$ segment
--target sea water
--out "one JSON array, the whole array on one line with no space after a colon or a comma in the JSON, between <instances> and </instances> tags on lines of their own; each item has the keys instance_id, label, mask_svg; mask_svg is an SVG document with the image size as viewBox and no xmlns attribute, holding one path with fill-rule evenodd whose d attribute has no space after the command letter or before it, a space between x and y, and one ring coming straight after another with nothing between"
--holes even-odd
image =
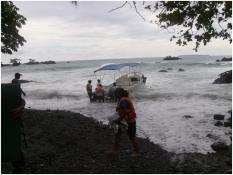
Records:
<instances>
[{"instance_id":1,"label":"sea water","mask_svg":"<svg viewBox=\"0 0 233 175\"><path fill-rule=\"evenodd\" d=\"M141 86L134 90L130 95L134 103L137 115L137 135L141 137L148 138L156 144L169 151L177 153L197 152L204 153L213 152L210 145L218 141L222 141L230 145L231 128L219 127L214 125L216 121L212 118L214 114L222 114L229 118L227 111L231 109L232 103L232 84L212 84L219 74L232 68L231 62L216 62L216 59L221 59L221 57L202 56L186 56L179 60L169 61L165 61L161 58L116 59L108 60L94 60L63 62L57 62L57 64L46 65L42 64L38 65L22 65L14 67L2 67L2 83L11 82L15 72L19 72L23 74L22 79L34 81L22 84L22 88L26 93L26 107L36 109L51 109L68 110L81 113L85 115L107 123L108 116L114 115L116 104L112 103L90 103L86 91L85 86L90 78L93 82L93 87L95 87L97 78L101 78L103 84L107 84L113 81L112 72L107 71L103 76L95 76L93 71L103 64L108 63L133 62L142 62L138 68L147 78L146 86ZM193 117L185 118L184 115L189 115ZM158 72L163 69L169 72ZM181 67L185 71L178 71ZM211 134L211 138L206 136Z\"/></svg>"}]
</instances>

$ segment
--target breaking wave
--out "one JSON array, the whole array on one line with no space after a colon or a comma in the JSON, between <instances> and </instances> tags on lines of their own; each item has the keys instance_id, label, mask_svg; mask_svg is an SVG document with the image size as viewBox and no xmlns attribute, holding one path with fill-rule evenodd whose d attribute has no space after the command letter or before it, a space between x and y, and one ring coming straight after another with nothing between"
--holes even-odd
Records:
<instances>
[{"instance_id":1,"label":"breaking wave","mask_svg":"<svg viewBox=\"0 0 233 175\"><path fill-rule=\"evenodd\" d=\"M28 92L28 94L29 98L38 99L44 100L53 99L69 99L78 100L80 99L80 95L67 93L68 94L63 94L58 91L49 91L39 90L35 90L37 91L32 91Z\"/></svg>"}]
</instances>

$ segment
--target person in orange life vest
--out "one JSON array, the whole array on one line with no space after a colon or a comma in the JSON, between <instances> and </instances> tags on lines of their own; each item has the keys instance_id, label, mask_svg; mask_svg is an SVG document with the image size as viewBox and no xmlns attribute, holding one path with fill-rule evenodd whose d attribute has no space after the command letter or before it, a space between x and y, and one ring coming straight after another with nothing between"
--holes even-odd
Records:
<instances>
[{"instance_id":1,"label":"person in orange life vest","mask_svg":"<svg viewBox=\"0 0 233 175\"><path fill-rule=\"evenodd\" d=\"M88 80L88 84L86 86L86 90L90 99L90 102L92 102L92 95L93 97L92 88L92 84L91 86L92 81L90 80Z\"/></svg>"},{"instance_id":2,"label":"person in orange life vest","mask_svg":"<svg viewBox=\"0 0 233 175\"><path fill-rule=\"evenodd\" d=\"M133 148L132 156L134 157L139 156L140 152L139 153L139 148L136 137L136 113L131 99L127 91L121 88L117 88L116 91L116 97L118 100L118 104L116 110L119 116L119 117L115 122L121 124L119 123L123 120L125 120L128 126L127 133L130 140L132 144ZM113 152L114 152L118 151L120 142L120 137L122 133L122 130L119 128L117 133L115 135L113 148Z\"/></svg>"},{"instance_id":3,"label":"person in orange life vest","mask_svg":"<svg viewBox=\"0 0 233 175\"><path fill-rule=\"evenodd\" d=\"M104 97L105 91L102 85L101 84L97 84L97 86L95 90L95 99L96 99L104 101Z\"/></svg>"}]
</instances>

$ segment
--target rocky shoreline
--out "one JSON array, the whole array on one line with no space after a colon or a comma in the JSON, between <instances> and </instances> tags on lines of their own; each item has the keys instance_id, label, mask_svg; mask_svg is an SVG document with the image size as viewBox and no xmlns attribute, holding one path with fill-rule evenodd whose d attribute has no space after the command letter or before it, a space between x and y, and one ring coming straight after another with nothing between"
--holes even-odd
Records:
<instances>
[{"instance_id":1,"label":"rocky shoreline","mask_svg":"<svg viewBox=\"0 0 233 175\"><path fill-rule=\"evenodd\" d=\"M24 128L28 147L26 148L22 141L22 146L25 157L26 164L26 168L23 173L28 174L51 174L57 174L61 173L72 174L96 173L106 174L110 173L115 174L129 174L133 173L156 174L187 173L191 174L208 173L212 174L221 173L231 173L232 167L232 149L231 145L226 149L213 153L205 154L195 153L175 154L162 149L160 146L153 143L146 139L139 138L139 145L141 149L141 156L133 159L130 154L131 145L125 133L121 142L121 150L117 156L108 156L106 153L111 147L111 143L113 138L113 131L108 125L104 125L100 122L77 113L73 113L68 111L36 110L27 109L24 114ZM12 168L11 163L2 163L2 173L12 173Z\"/></svg>"}]
</instances>

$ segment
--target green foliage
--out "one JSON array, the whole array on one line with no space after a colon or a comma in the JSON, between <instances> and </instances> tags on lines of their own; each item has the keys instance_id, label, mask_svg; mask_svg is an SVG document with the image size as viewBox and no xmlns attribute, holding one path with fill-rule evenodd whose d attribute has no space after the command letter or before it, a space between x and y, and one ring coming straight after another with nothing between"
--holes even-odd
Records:
<instances>
[{"instance_id":1,"label":"green foliage","mask_svg":"<svg viewBox=\"0 0 233 175\"><path fill-rule=\"evenodd\" d=\"M21 59L15 58L14 59L10 59L10 63L13 63L11 64L16 63L20 63Z\"/></svg>"},{"instance_id":2,"label":"green foliage","mask_svg":"<svg viewBox=\"0 0 233 175\"><path fill-rule=\"evenodd\" d=\"M20 45L21 46L27 41L20 35L19 34L19 28L20 28L25 24L26 18L18 13L17 11L20 10L10 1L1 1L1 44L2 42L1 48L1 52L5 54L12 54L13 51L17 51Z\"/></svg>"},{"instance_id":3,"label":"green foliage","mask_svg":"<svg viewBox=\"0 0 233 175\"><path fill-rule=\"evenodd\" d=\"M31 63L34 63L35 61L35 59L29 59L30 64Z\"/></svg>"},{"instance_id":4,"label":"green foliage","mask_svg":"<svg viewBox=\"0 0 233 175\"><path fill-rule=\"evenodd\" d=\"M11 62L13 66L17 66L21 64L21 62L20 64L21 59L15 58L14 59L10 59L10 64Z\"/></svg>"},{"instance_id":5,"label":"green foliage","mask_svg":"<svg viewBox=\"0 0 233 175\"><path fill-rule=\"evenodd\" d=\"M150 22L153 23L158 24L161 28L166 29L173 28L175 32L173 36L171 37L171 41L175 39L177 45L182 46L187 45L188 42L195 41L196 45L194 49L196 52L201 43L204 45L211 41L212 38L222 38L223 40L227 39L231 44L232 38L231 34L232 30L232 1L163 1L151 2L145 1L141 3L145 10L149 11L157 16ZM137 6L140 4L137 2Z\"/></svg>"}]
</instances>

